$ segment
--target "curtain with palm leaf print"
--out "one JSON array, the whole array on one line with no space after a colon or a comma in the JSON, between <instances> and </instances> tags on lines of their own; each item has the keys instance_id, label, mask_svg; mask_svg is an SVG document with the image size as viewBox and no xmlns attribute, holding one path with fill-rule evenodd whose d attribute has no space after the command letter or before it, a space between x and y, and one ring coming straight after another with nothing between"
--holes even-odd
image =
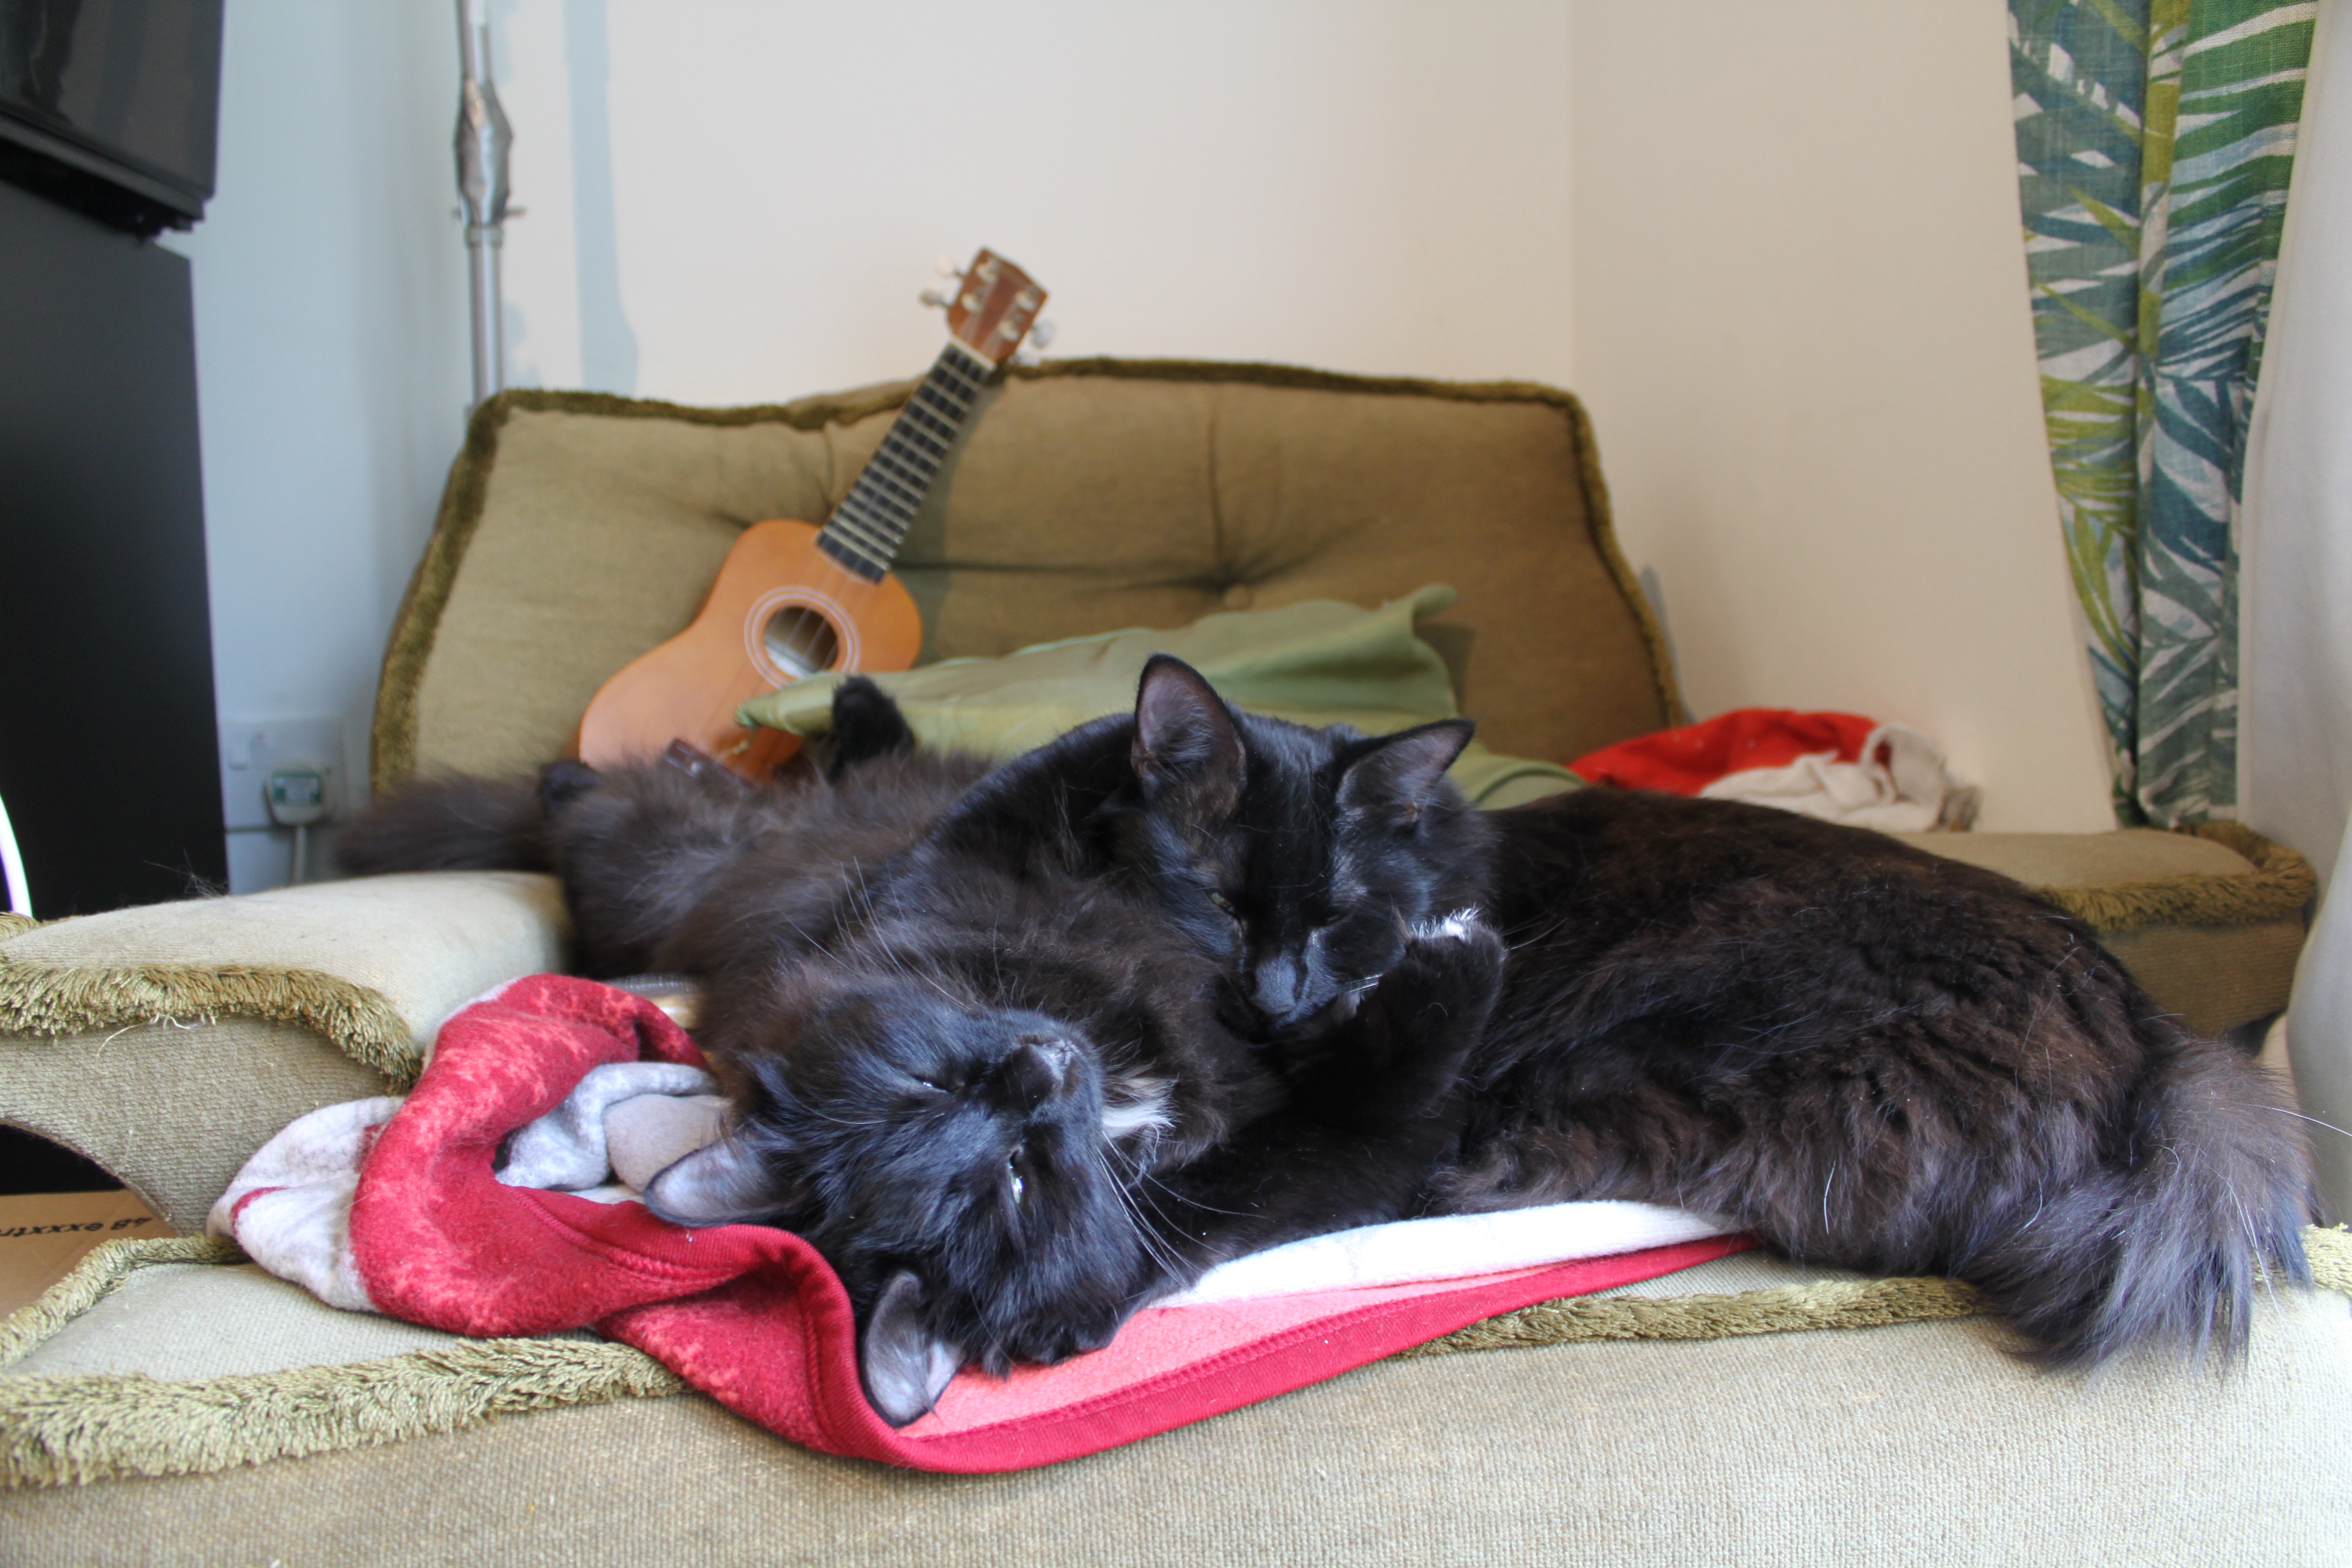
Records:
<instances>
[{"instance_id":1,"label":"curtain with palm leaf print","mask_svg":"<svg viewBox=\"0 0 2352 1568\"><path fill-rule=\"evenodd\" d=\"M2235 816L2238 692L2236 521L2244 458L2317 5L2269 0L2010 0L2014 99L2023 217L2046 420L2071 572L2086 616L2093 668L2110 739L2116 811L2122 822L2163 825Z\"/></svg>"}]
</instances>

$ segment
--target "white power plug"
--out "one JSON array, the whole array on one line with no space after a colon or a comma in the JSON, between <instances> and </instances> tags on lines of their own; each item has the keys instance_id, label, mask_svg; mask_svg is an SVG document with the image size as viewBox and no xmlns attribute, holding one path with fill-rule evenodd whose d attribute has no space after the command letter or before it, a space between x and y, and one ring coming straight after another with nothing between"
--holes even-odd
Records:
<instances>
[{"instance_id":1,"label":"white power plug","mask_svg":"<svg viewBox=\"0 0 2352 1568\"><path fill-rule=\"evenodd\" d=\"M304 760L278 763L268 773L265 787L266 805L273 821L281 826L303 827L320 820L329 814L326 770L320 765Z\"/></svg>"},{"instance_id":2,"label":"white power plug","mask_svg":"<svg viewBox=\"0 0 2352 1568\"><path fill-rule=\"evenodd\" d=\"M326 817L330 810L327 773L321 765L307 761L289 761L278 763L267 774L264 792L267 808L273 822L295 828L290 880L298 883L307 881L307 826Z\"/></svg>"}]
</instances>

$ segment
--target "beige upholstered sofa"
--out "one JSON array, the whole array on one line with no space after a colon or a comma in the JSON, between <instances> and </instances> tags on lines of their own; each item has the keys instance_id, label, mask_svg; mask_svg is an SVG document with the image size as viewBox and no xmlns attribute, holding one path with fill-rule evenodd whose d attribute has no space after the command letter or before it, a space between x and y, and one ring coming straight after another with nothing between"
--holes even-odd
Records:
<instances>
[{"instance_id":1,"label":"beige upholstered sofa","mask_svg":"<svg viewBox=\"0 0 2352 1568\"><path fill-rule=\"evenodd\" d=\"M2352 1269L2323 1244L2335 1290L2280 1290L2263 1304L2247 1364L2201 1373L2128 1363L2092 1379L2037 1374L2003 1352L1999 1330L1944 1283L1832 1280L1754 1253L1485 1330L1145 1443L1043 1471L964 1479L906 1473L805 1452L748 1426L630 1352L580 1337L479 1342L327 1309L196 1238L113 1245L0 1332L0 1558L9 1562L1094 1563L2290 1563L2337 1561L2352 1533ZM1374 382L1264 367L1103 362L1017 372L988 407L901 557L935 658L1320 595L1371 604L1443 580L1461 597L1426 630L1496 748L1560 759L1678 717L1672 670L1614 544L1591 429L1572 398L1542 388ZM0 1118L86 1152L192 1234L242 1159L289 1119L320 1104L400 1089L442 1017L502 979L562 963L562 910L544 878L447 873L324 885L0 930ZM553 753L605 675L684 625L736 532L770 515L821 519L849 484L904 386L769 407L710 412L579 395L509 393L478 413L387 656L374 743L379 784L417 768L518 769ZM2246 1031L2283 1005L2312 880L2293 854L2225 829L2203 835L1926 836L1928 847L2011 871L2093 920L2157 994L2209 1031Z\"/></svg>"}]
</instances>

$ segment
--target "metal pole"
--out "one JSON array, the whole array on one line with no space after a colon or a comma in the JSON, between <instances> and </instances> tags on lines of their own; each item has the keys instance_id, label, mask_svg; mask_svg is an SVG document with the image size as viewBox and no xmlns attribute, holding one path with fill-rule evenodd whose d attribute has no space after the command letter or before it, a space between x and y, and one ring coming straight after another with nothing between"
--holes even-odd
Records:
<instances>
[{"instance_id":1,"label":"metal pole","mask_svg":"<svg viewBox=\"0 0 2352 1568\"><path fill-rule=\"evenodd\" d=\"M491 79L488 0L457 0L461 53L461 98L455 139L457 183L464 206L469 267L474 402L478 405L502 389L505 375L499 257L509 197L509 169L512 134Z\"/></svg>"}]
</instances>

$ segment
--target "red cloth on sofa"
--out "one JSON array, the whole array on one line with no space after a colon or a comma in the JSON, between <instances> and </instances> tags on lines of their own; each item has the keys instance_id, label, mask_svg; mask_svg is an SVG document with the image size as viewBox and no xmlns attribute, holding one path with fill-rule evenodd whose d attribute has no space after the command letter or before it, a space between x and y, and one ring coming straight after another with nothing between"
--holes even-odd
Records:
<instances>
[{"instance_id":1,"label":"red cloth on sofa","mask_svg":"<svg viewBox=\"0 0 2352 1568\"><path fill-rule=\"evenodd\" d=\"M1589 783L1694 795L1717 779L1735 772L1787 766L1805 755L1831 752L1842 762L1859 762L1863 747L1877 725L1874 720L1852 714L1750 708L1731 710L1708 721L1635 737L1573 759L1567 766Z\"/></svg>"},{"instance_id":2,"label":"red cloth on sofa","mask_svg":"<svg viewBox=\"0 0 2352 1568\"><path fill-rule=\"evenodd\" d=\"M535 1334L586 1326L642 1349L739 1414L810 1447L930 1470L978 1473L1044 1465L1133 1440L1334 1375L1502 1310L1649 1278L1737 1251L1750 1242L1724 1237L1472 1279L1141 1311L1103 1352L997 1379L969 1370L958 1376L934 1412L897 1431L874 1414L859 1384L852 1307L832 1269L800 1237L756 1225L686 1229L657 1219L639 1203L610 1204L497 1182L492 1163L503 1137L553 1108L592 1067L636 1059L699 1062L693 1042L649 1001L591 982L551 974L520 980L444 1025L422 1080L370 1150L351 1212L352 1250L378 1308L426 1325L476 1335Z\"/></svg>"}]
</instances>

